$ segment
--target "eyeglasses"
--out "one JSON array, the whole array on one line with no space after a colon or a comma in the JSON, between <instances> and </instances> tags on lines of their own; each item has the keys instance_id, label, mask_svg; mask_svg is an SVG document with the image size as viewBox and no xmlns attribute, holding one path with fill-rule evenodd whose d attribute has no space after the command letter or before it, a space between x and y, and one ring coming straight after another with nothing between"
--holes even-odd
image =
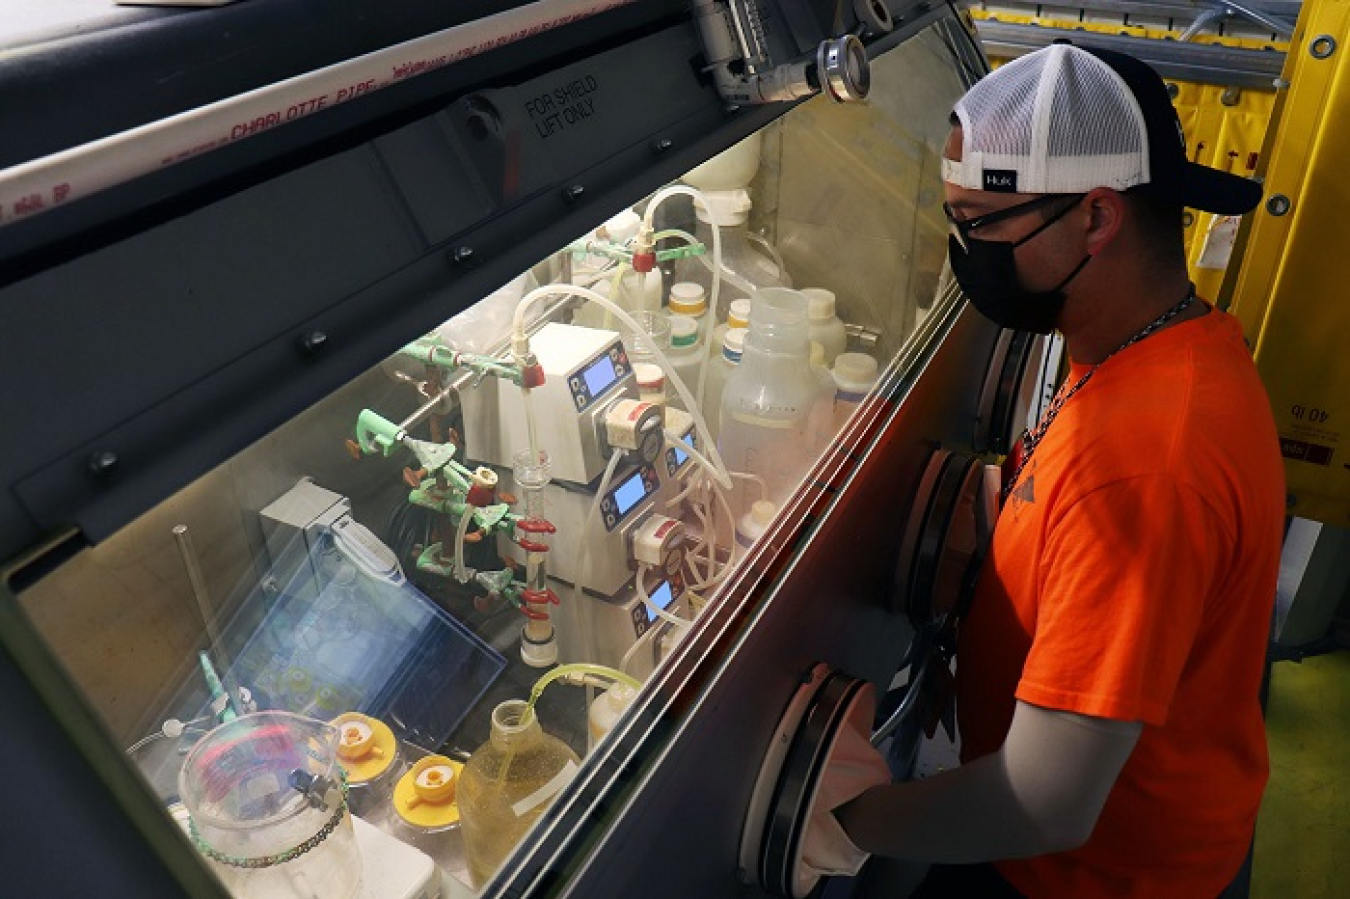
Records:
<instances>
[{"instance_id":1,"label":"eyeglasses","mask_svg":"<svg viewBox=\"0 0 1350 899\"><path fill-rule=\"evenodd\" d=\"M1038 233L1068 212L1076 203L1084 198L1087 194L1048 194L1019 204L974 218L962 220L956 218L952 209L948 203L944 202L942 208L949 224L950 231L965 252L969 250L968 243L970 233L975 230L986 227L1021 216L1059 201L1072 200L1052 218L1018 243L1023 242Z\"/></svg>"}]
</instances>

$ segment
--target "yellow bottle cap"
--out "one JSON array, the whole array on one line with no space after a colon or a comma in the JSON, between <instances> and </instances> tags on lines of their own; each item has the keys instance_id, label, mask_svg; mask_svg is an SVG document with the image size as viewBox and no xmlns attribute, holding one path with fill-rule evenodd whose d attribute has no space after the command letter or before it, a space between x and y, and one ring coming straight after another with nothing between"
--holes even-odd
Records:
<instances>
[{"instance_id":1,"label":"yellow bottle cap","mask_svg":"<svg viewBox=\"0 0 1350 899\"><path fill-rule=\"evenodd\" d=\"M671 313L697 317L704 313L708 307L705 292L701 285L691 282L677 282L671 286L668 302L668 307Z\"/></svg>"},{"instance_id":2,"label":"yellow bottle cap","mask_svg":"<svg viewBox=\"0 0 1350 899\"><path fill-rule=\"evenodd\" d=\"M727 323L729 328L748 328L751 306L750 299L736 299L730 304Z\"/></svg>"},{"instance_id":3,"label":"yellow bottle cap","mask_svg":"<svg viewBox=\"0 0 1350 899\"><path fill-rule=\"evenodd\" d=\"M409 824L425 828L443 827L459 822L460 814L455 798L457 784L464 765L441 755L429 755L419 761L401 777L394 790L394 806L398 815Z\"/></svg>"},{"instance_id":4,"label":"yellow bottle cap","mask_svg":"<svg viewBox=\"0 0 1350 899\"><path fill-rule=\"evenodd\" d=\"M349 783L356 785L370 782L387 771L397 757L397 742L390 728L381 721L357 712L347 712L337 717L331 722L338 731L339 737L337 752L340 762L347 773Z\"/></svg>"}]
</instances>

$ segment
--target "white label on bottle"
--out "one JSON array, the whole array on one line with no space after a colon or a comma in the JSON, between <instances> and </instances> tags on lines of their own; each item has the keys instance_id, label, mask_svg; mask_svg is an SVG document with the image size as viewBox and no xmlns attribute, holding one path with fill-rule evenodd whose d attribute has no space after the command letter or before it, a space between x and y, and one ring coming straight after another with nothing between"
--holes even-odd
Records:
<instances>
[{"instance_id":1,"label":"white label on bottle","mask_svg":"<svg viewBox=\"0 0 1350 899\"><path fill-rule=\"evenodd\" d=\"M549 800L572 780L578 770L577 764L569 760L561 770L549 781L533 793L519 800L511 806L513 813L518 817L523 816Z\"/></svg>"}]
</instances>

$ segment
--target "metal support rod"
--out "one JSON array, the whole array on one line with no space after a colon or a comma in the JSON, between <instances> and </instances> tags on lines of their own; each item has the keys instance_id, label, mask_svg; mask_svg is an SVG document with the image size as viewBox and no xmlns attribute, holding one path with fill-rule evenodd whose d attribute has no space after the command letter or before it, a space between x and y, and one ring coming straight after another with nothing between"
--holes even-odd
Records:
<instances>
[{"instance_id":1,"label":"metal support rod","mask_svg":"<svg viewBox=\"0 0 1350 899\"><path fill-rule=\"evenodd\" d=\"M1211 8L1205 10L1193 20L1189 26L1181 33L1177 39L1182 42L1189 41L1214 22L1224 19L1230 14L1229 10L1222 8Z\"/></svg>"},{"instance_id":2,"label":"metal support rod","mask_svg":"<svg viewBox=\"0 0 1350 899\"><path fill-rule=\"evenodd\" d=\"M1282 21L1269 14L1243 3L1234 2L1228 0L1223 5L1228 9L1241 15L1256 23L1261 25L1282 36L1288 37L1292 35L1295 27L1292 23Z\"/></svg>"},{"instance_id":3,"label":"metal support rod","mask_svg":"<svg viewBox=\"0 0 1350 899\"><path fill-rule=\"evenodd\" d=\"M398 424L399 430L406 432L420 424L435 411L438 406L443 403L447 403L451 405L444 415L454 411L453 400L454 391L450 386L446 386L436 393L421 406Z\"/></svg>"},{"instance_id":4,"label":"metal support rod","mask_svg":"<svg viewBox=\"0 0 1350 899\"><path fill-rule=\"evenodd\" d=\"M189 579L190 589L202 620L208 640L210 653L214 657L216 670L223 672L223 686L227 696L228 707L236 713L242 711L239 689L231 673L231 667L220 632L216 626L209 589L202 571L192 538L186 525L180 524L171 528Z\"/></svg>"}]
</instances>

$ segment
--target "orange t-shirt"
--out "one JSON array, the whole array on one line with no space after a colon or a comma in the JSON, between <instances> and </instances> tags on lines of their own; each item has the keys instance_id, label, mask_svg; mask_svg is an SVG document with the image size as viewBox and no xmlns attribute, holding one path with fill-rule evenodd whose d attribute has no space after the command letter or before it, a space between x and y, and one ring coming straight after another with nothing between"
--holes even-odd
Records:
<instances>
[{"instance_id":1,"label":"orange t-shirt","mask_svg":"<svg viewBox=\"0 0 1350 899\"><path fill-rule=\"evenodd\" d=\"M1004 877L1029 897L1214 897L1231 881L1248 850L1269 767L1258 695L1276 586L1284 520L1284 474L1268 399L1234 318L1211 309L1207 315L1160 332L1110 358L1061 409L1000 514L969 617L962 624L958 660L958 703L964 760L998 751L1007 733L1016 698L1037 706L1146 725L1086 844L1076 850L997 864ZM1068 382L1076 382L1089 368L1074 364Z\"/></svg>"}]
</instances>

